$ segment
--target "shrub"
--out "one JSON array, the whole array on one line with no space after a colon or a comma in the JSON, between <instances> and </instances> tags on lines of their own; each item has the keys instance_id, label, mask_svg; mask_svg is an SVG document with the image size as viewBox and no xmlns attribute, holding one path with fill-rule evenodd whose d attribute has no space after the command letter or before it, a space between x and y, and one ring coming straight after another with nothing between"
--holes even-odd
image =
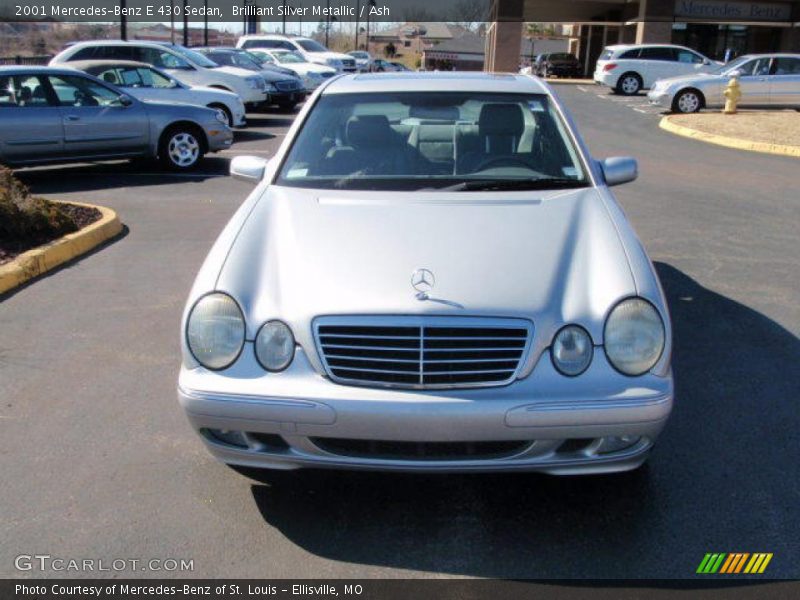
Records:
<instances>
[{"instance_id":1,"label":"shrub","mask_svg":"<svg viewBox=\"0 0 800 600\"><path fill-rule=\"evenodd\" d=\"M0 241L17 242L35 242L46 241L76 231L78 228L74 220L60 209L58 205L39 197L31 196L27 188L13 176L12 171L0 165Z\"/></svg>"}]
</instances>

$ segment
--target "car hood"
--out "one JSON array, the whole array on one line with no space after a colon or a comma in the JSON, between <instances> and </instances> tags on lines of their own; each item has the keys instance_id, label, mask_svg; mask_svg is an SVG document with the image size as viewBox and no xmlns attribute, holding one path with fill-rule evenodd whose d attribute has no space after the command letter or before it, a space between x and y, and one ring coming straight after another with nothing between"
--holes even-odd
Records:
<instances>
[{"instance_id":1,"label":"car hood","mask_svg":"<svg viewBox=\"0 0 800 600\"><path fill-rule=\"evenodd\" d=\"M597 340L602 339L602 319L616 300L635 293L635 285L624 247L603 200L594 188L566 191L497 193L457 192L418 193L318 191L270 186L243 225L218 276L217 289L230 293L243 307L251 340L261 323L278 317L290 324L301 342L315 316L342 314L439 314L525 317L539 323L581 322ZM421 267L433 271L436 281L429 300L419 301L411 284L412 273Z\"/></svg>"},{"instance_id":2,"label":"car hood","mask_svg":"<svg viewBox=\"0 0 800 600\"><path fill-rule=\"evenodd\" d=\"M698 84L702 82L712 82L724 79L724 76L719 74L707 73L694 73L696 74L678 76L674 77L661 79L656 82L658 84L662 84L658 87L677 85Z\"/></svg>"},{"instance_id":3,"label":"car hood","mask_svg":"<svg viewBox=\"0 0 800 600\"><path fill-rule=\"evenodd\" d=\"M225 65L212 69L212 71L217 72L221 72L240 77L246 78L260 75L260 72L256 71L247 70L242 68Z\"/></svg>"}]
</instances>

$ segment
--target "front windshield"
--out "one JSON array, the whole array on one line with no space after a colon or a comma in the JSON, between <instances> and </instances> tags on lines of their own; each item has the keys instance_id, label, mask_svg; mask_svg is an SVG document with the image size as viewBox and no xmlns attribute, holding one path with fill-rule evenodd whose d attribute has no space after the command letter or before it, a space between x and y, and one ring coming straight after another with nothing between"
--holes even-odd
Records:
<instances>
[{"instance_id":1,"label":"front windshield","mask_svg":"<svg viewBox=\"0 0 800 600\"><path fill-rule=\"evenodd\" d=\"M328 52L327 48L315 41L310 39L300 39L295 41L299 45L305 50L311 52Z\"/></svg>"},{"instance_id":2,"label":"front windshield","mask_svg":"<svg viewBox=\"0 0 800 600\"><path fill-rule=\"evenodd\" d=\"M460 92L399 92L393 93L340 94L323 95L309 114L283 164L277 184L305 188L390 190L455 189L543 189L588 186L586 172L561 118L546 95Z\"/></svg>"},{"instance_id":3,"label":"front windshield","mask_svg":"<svg viewBox=\"0 0 800 600\"><path fill-rule=\"evenodd\" d=\"M369 58L369 56L366 52L360 51L354 51L347 53L354 57L357 58L361 59L365 59Z\"/></svg>"},{"instance_id":4,"label":"front windshield","mask_svg":"<svg viewBox=\"0 0 800 600\"><path fill-rule=\"evenodd\" d=\"M304 58L300 55L294 52L282 52L274 54L280 63L302 63L306 62Z\"/></svg>"},{"instance_id":5,"label":"front windshield","mask_svg":"<svg viewBox=\"0 0 800 600\"><path fill-rule=\"evenodd\" d=\"M200 67L209 68L216 68L220 66L200 53L178 45L174 45L169 47Z\"/></svg>"},{"instance_id":6,"label":"front windshield","mask_svg":"<svg viewBox=\"0 0 800 600\"><path fill-rule=\"evenodd\" d=\"M727 75L732 71L737 69L746 62L753 57L747 56L741 56L719 67L716 71Z\"/></svg>"}]
</instances>

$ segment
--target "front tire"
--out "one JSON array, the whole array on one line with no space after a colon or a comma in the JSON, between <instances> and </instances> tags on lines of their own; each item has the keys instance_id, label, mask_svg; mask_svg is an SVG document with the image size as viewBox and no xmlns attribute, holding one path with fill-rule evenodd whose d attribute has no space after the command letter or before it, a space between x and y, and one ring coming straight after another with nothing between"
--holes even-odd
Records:
<instances>
[{"instance_id":1,"label":"front tire","mask_svg":"<svg viewBox=\"0 0 800 600\"><path fill-rule=\"evenodd\" d=\"M673 112L688 114L697 112L703 107L703 99L699 92L690 89L679 92L674 99L672 107Z\"/></svg>"},{"instance_id":2,"label":"front tire","mask_svg":"<svg viewBox=\"0 0 800 600\"><path fill-rule=\"evenodd\" d=\"M162 136L159 148L159 160L165 168L175 171L184 171L194 169L204 154L201 134L195 127L179 125L168 129Z\"/></svg>"},{"instance_id":3,"label":"front tire","mask_svg":"<svg viewBox=\"0 0 800 600\"><path fill-rule=\"evenodd\" d=\"M643 87L643 83L641 78L638 74L631 72L621 75L617 83L616 90L620 95L631 96L638 94Z\"/></svg>"}]
</instances>

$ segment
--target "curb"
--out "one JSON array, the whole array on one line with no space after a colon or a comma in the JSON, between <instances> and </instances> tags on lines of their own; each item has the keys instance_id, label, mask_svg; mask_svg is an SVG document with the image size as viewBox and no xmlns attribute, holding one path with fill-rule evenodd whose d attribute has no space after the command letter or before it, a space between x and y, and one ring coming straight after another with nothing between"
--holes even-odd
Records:
<instances>
[{"instance_id":1,"label":"curb","mask_svg":"<svg viewBox=\"0 0 800 600\"><path fill-rule=\"evenodd\" d=\"M101 218L76 232L66 235L42 246L24 252L8 263L0 265L0 295L52 269L89 251L122 231L122 225L117 216L116 212L109 208L76 202L63 202L61 203L96 208L101 212Z\"/></svg>"},{"instance_id":2,"label":"curb","mask_svg":"<svg viewBox=\"0 0 800 600\"><path fill-rule=\"evenodd\" d=\"M591 79L558 78L554 79L549 79L543 80L550 84L563 84L595 86L595 81Z\"/></svg>"},{"instance_id":3,"label":"curb","mask_svg":"<svg viewBox=\"0 0 800 600\"><path fill-rule=\"evenodd\" d=\"M791 146L752 141L739 138L735 138L704 132L684 126L672 123L672 116L664 116L659 123L660 128L676 135L730 148L748 151L800 158L800 146Z\"/></svg>"}]
</instances>

